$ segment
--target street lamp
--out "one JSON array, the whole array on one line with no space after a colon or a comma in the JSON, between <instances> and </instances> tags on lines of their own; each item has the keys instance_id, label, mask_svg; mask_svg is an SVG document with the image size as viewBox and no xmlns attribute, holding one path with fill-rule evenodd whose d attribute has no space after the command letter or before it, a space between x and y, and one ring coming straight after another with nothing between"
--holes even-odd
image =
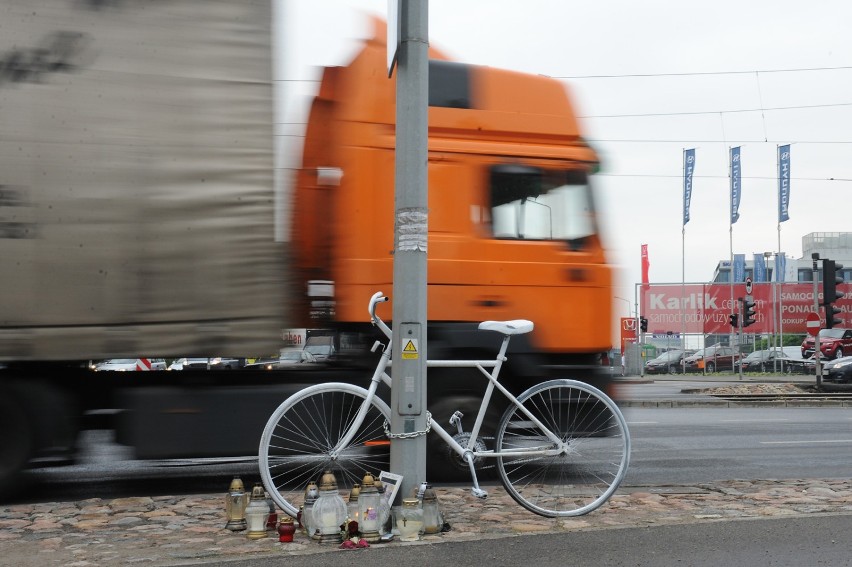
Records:
<instances>
[{"instance_id":1,"label":"street lamp","mask_svg":"<svg viewBox=\"0 0 852 567\"><path fill-rule=\"evenodd\" d=\"M632 312L631 308L631 304L630 301L624 298L618 296L614 296L615 299L618 299L626 302L627 304L627 309L628 317L630 317Z\"/></svg>"}]
</instances>

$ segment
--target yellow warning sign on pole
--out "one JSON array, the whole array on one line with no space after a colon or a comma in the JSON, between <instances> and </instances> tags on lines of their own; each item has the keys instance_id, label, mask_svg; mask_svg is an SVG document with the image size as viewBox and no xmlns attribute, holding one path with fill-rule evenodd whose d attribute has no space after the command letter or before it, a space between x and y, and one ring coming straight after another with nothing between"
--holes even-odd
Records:
<instances>
[{"instance_id":1,"label":"yellow warning sign on pole","mask_svg":"<svg viewBox=\"0 0 852 567\"><path fill-rule=\"evenodd\" d=\"M418 340L416 339L404 338L402 342L403 343L402 354L402 358L410 360L419 358L418 349Z\"/></svg>"}]
</instances>

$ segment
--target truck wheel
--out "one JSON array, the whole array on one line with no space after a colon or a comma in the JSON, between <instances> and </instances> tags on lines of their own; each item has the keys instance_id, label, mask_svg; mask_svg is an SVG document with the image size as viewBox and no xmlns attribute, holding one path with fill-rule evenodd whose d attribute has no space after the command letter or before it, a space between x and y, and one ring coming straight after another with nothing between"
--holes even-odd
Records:
<instances>
[{"instance_id":1,"label":"truck wheel","mask_svg":"<svg viewBox=\"0 0 852 567\"><path fill-rule=\"evenodd\" d=\"M34 438L34 432L31 426L29 417L17 397L7 393L0 397L0 431L3 431L4 439L0 446L0 499L10 494L16 487L18 478L28 463L33 454Z\"/></svg>"}]
</instances>

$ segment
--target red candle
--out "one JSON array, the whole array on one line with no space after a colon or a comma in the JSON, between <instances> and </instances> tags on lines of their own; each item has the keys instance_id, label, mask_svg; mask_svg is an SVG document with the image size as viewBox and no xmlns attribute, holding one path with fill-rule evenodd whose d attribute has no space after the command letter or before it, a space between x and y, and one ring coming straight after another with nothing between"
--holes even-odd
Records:
<instances>
[{"instance_id":1,"label":"red candle","mask_svg":"<svg viewBox=\"0 0 852 567\"><path fill-rule=\"evenodd\" d=\"M278 525L277 531L278 531L280 542L292 542L296 529L292 519L289 516L285 516Z\"/></svg>"}]
</instances>

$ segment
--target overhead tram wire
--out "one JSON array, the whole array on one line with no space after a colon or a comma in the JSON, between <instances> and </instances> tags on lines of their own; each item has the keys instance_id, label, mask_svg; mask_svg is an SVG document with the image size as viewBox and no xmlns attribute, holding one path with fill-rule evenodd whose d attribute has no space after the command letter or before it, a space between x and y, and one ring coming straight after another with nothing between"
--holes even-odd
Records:
<instances>
[{"instance_id":1,"label":"overhead tram wire","mask_svg":"<svg viewBox=\"0 0 852 567\"><path fill-rule=\"evenodd\" d=\"M755 70L682 72L585 75L562 76L554 75L550 78L561 80L640 78L653 78L703 76L742 75L769 73L789 73L835 71L852 71L852 66L838 66L834 67L823 67ZM759 112L806 109L852 106L852 102L789 106L766 108L735 109L727 110L648 113L579 116L582 119L587 119L668 116L700 115L709 114Z\"/></svg>"},{"instance_id":2,"label":"overhead tram wire","mask_svg":"<svg viewBox=\"0 0 852 567\"><path fill-rule=\"evenodd\" d=\"M586 75L564 76L551 76L551 78L563 80L604 79L631 78L646 78L663 77L729 75L742 75L758 73L783 73L829 71L852 70L852 66L839 66L833 67L794 68L788 69L747 70L731 71L714 71L651 73L617 74Z\"/></svg>"},{"instance_id":3,"label":"overhead tram wire","mask_svg":"<svg viewBox=\"0 0 852 567\"><path fill-rule=\"evenodd\" d=\"M652 143L675 144L717 144L729 143L723 140L695 140L673 139L621 139L591 138L587 137L583 139L590 143ZM737 139L735 143L744 144L763 144L767 143L778 144L793 144L797 145L810 144L815 145L852 144L852 141L834 140L829 141L811 140L753 140Z\"/></svg>"},{"instance_id":4,"label":"overhead tram wire","mask_svg":"<svg viewBox=\"0 0 852 567\"><path fill-rule=\"evenodd\" d=\"M843 102L841 103L833 103L806 105L800 105L776 107L739 109L704 111L692 111L670 112L648 113L623 114L603 115L594 115L580 116L581 119L629 118L640 117L662 117L675 116L698 115L710 115L719 114L776 111L807 109L841 107L852 107L852 102Z\"/></svg>"},{"instance_id":5,"label":"overhead tram wire","mask_svg":"<svg viewBox=\"0 0 852 567\"><path fill-rule=\"evenodd\" d=\"M599 172L594 175L600 177L634 177L657 178L670 178L681 179L682 175L675 174L631 173L609 173ZM852 178L829 177L825 178L803 177L792 177L791 181L834 182L852 182ZM743 176L741 179L777 181L777 177L771 176ZM695 175L694 178L709 179L727 179L727 175Z\"/></svg>"}]
</instances>

